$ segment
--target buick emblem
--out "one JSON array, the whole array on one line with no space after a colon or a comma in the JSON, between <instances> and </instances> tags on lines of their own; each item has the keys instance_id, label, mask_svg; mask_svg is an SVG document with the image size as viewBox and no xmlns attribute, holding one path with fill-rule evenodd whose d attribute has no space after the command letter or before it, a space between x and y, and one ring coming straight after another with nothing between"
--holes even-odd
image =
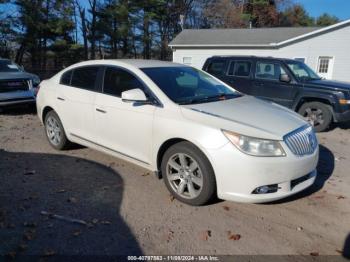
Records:
<instances>
[{"instance_id":1,"label":"buick emblem","mask_svg":"<svg viewBox=\"0 0 350 262\"><path fill-rule=\"evenodd\" d=\"M310 133L308 134L308 138L311 148L314 149L315 149L317 145L316 139L314 134Z\"/></svg>"}]
</instances>

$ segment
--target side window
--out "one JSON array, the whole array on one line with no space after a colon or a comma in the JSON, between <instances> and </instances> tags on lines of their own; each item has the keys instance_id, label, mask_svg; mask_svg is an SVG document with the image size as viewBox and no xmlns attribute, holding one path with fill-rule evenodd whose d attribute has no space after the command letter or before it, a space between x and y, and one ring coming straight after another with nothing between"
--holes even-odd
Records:
<instances>
[{"instance_id":1,"label":"side window","mask_svg":"<svg viewBox=\"0 0 350 262\"><path fill-rule=\"evenodd\" d=\"M285 70L284 70L280 64L269 62L257 62L255 75L256 77L257 78L270 80L274 80L278 81L280 79L280 75L282 74L286 74Z\"/></svg>"},{"instance_id":2,"label":"side window","mask_svg":"<svg viewBox=\"0 0 350 262\"><path fill-rule=\"evenodd\" d=\"M308 77L309 75L308 73L300 64L297 63L289 65L290 68L296 76L300 78L304 77Z\"/></svg>"},{"instance_id":3,"label":"side window","mask_svg":"<svg viewBox=\"0 0 350 262\"><path fill-rule=\"evenodd\" d=\"M235 61L231 61L230 64L229 69L227 74L230 76L233 76L234 74L235 65Z\"/></svg>"},{"instance_id":4,"label":"side window","mask_svg":"<svg viewBox=\"0 0 350 262\"><path fill-rule=\"evenodd\" d=\"M60 83L60 84L69 86L71 81L72 71L73 70L70 70L66 72L61 76Z\"/></svg>"},{"instance_id":5,"label":"side window","mask_svg":"<svg viewBox=\"0 0 350 262\"><path fill-rule=\"evenodd\" d=\"M215 60L211 62L210 63L207 70L208 73L214 75L222 75L224 74L225 66L225 60Z\"/></svg>"},{"instance_id":6,"label":"side window","mask_svg":"<svg viewBox=\"0 0 350 262\"><path fill-rule=\"evenodd\" d=\"M94 90L95 88L95 83L97 78L98 70L99 72L99 67L95 66L85 66L87 67L82 67L74 69L72 78L71 82L71 86L72 86L88 90Z\"/></svg>"},{"instance_id":7,"label":"side window","mask_svg":"<svg viewBox=\"0 0 350 262\"><path fill-rule=\"evenodd\" d=\"M121 93L125 91L135 89L139 89L144 90L143 84L134 76L128 72L124 70L116 68L108 67L105 71L103 93L119 97L121 97Z\"/></svg>"},{"instance_id":8,"label":"side window","mask_svg":"<svg viewBox=\"0 0 350 262\"><path fill-rule=\"evenodd\" d=\"M251 62L247 61L236 61L235 64L234 71L234 75L240 77L248 77L250 75L251 67Z\"/></svg>"}]
</instances>

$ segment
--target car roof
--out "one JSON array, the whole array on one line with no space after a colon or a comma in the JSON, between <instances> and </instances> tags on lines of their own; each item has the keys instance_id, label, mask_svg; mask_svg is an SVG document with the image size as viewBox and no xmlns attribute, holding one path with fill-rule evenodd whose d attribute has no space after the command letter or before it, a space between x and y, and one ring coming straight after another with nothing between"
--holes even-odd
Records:
<instances>
[{"instance_id":1,"label":"car roof","mask_svg":"<svg viewBox=\"0 0 350 262\"><path fill-rule=\"evenodd\" d=\"M122 62L136 67L139 68L145 68L164 67L170 67L185 66L182 64L165 61L153 60L134 59L120 59L118 60L114 60L117 61Z\"/></svg>"},{"instance_id":2,"label":"car roof","mask_svg":"<svg viewBox=\"0 0 350 262\"><path fill-rule=\"evenodd\" d=\"M90 60L82 62L72 65L73 68L81 66L98 65L108 65L125 66L127 65L138 68L146 68L167 67L182 67L186 66L182 64L165 61L153 60L131 59L106 59L104 60Z\"/></svg>"},{"instance_id":3,"label":"car roof","mask_svg":"<svg viewBox=\"0 0 350 262\"><path fill-rule=\"evenodd\" d=\"M269 56L256 56L232 55L228 55L224 56L214 56L209 59L213 59L217 58L224 59L258 59L273 60L286 61L295 61L294 59L286 58L275 57Z\"/></svg>"}]
</instances>

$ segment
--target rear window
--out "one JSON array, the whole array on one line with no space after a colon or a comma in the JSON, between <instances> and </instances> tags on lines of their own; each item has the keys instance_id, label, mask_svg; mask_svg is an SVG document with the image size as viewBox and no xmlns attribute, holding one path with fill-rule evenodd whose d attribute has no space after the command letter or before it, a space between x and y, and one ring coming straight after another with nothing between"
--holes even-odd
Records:
<instances>
[{"instance_id":1,"label":"rear window","mask_svg":"<svg viewBox=\"0 0 350 262\"><path fill-rule=\"evenodd\" d=\"M88 67L83 67L74 69L73 74L71 81L71 86L72 86L88 90L94 90L98 72L99 71L99 67L95 66L90 66Z\"/></svg>"},{"instance_id":2,"label":"rear window","mask_svg":"<svg viewBox=\"0 0 350 262\"><path fill-rule=\"evenodd\" d=\"M60 83L60 84L65 85L70 85L72 73L72 70L70 70L66 72L61 76Z\"/></svg>"},{"instance_id":3,"label":"rear window","mask_svg":"<svg viewBox=\"0 0 350 262\"><path fill-rule=\"evenodd\" d=\"M224 60L215 60L211 62L210 63L207 69L207 72L213 75L222 75L224 72L225 68L225 64L226 64Z\"/></svg>"}]
</instances>

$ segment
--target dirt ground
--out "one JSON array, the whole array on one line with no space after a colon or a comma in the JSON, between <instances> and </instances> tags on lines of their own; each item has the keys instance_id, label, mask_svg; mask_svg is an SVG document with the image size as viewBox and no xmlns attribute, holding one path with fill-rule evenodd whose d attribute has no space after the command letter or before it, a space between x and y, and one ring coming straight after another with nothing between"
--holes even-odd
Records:
<instances>
[{"instance_id":1,"label":"dirt ground","mask_svg":"<svg viewBox=\"0 0 350 262\"><path fill-rule=\"evenodd\" d=\"M53 256L58 255L99 255L142 254L146 255L197 254L225 255L229 254L310 255L337 255L350 250L350 125L338 126L327 132L318 135L321 146L320 162L318 167L319 175L315 184L307 190L291 198L275 203L254 205L223 201L219 201L203 207L190 207L171 198L162 181L146 170L118 159L87 148L79 147L63 152L57 152L50 147L45 137L43 128L34 112L27 113L25 109L0 113L0 254L12 257L23 255Z\"/></svg>"}]
</instances>

